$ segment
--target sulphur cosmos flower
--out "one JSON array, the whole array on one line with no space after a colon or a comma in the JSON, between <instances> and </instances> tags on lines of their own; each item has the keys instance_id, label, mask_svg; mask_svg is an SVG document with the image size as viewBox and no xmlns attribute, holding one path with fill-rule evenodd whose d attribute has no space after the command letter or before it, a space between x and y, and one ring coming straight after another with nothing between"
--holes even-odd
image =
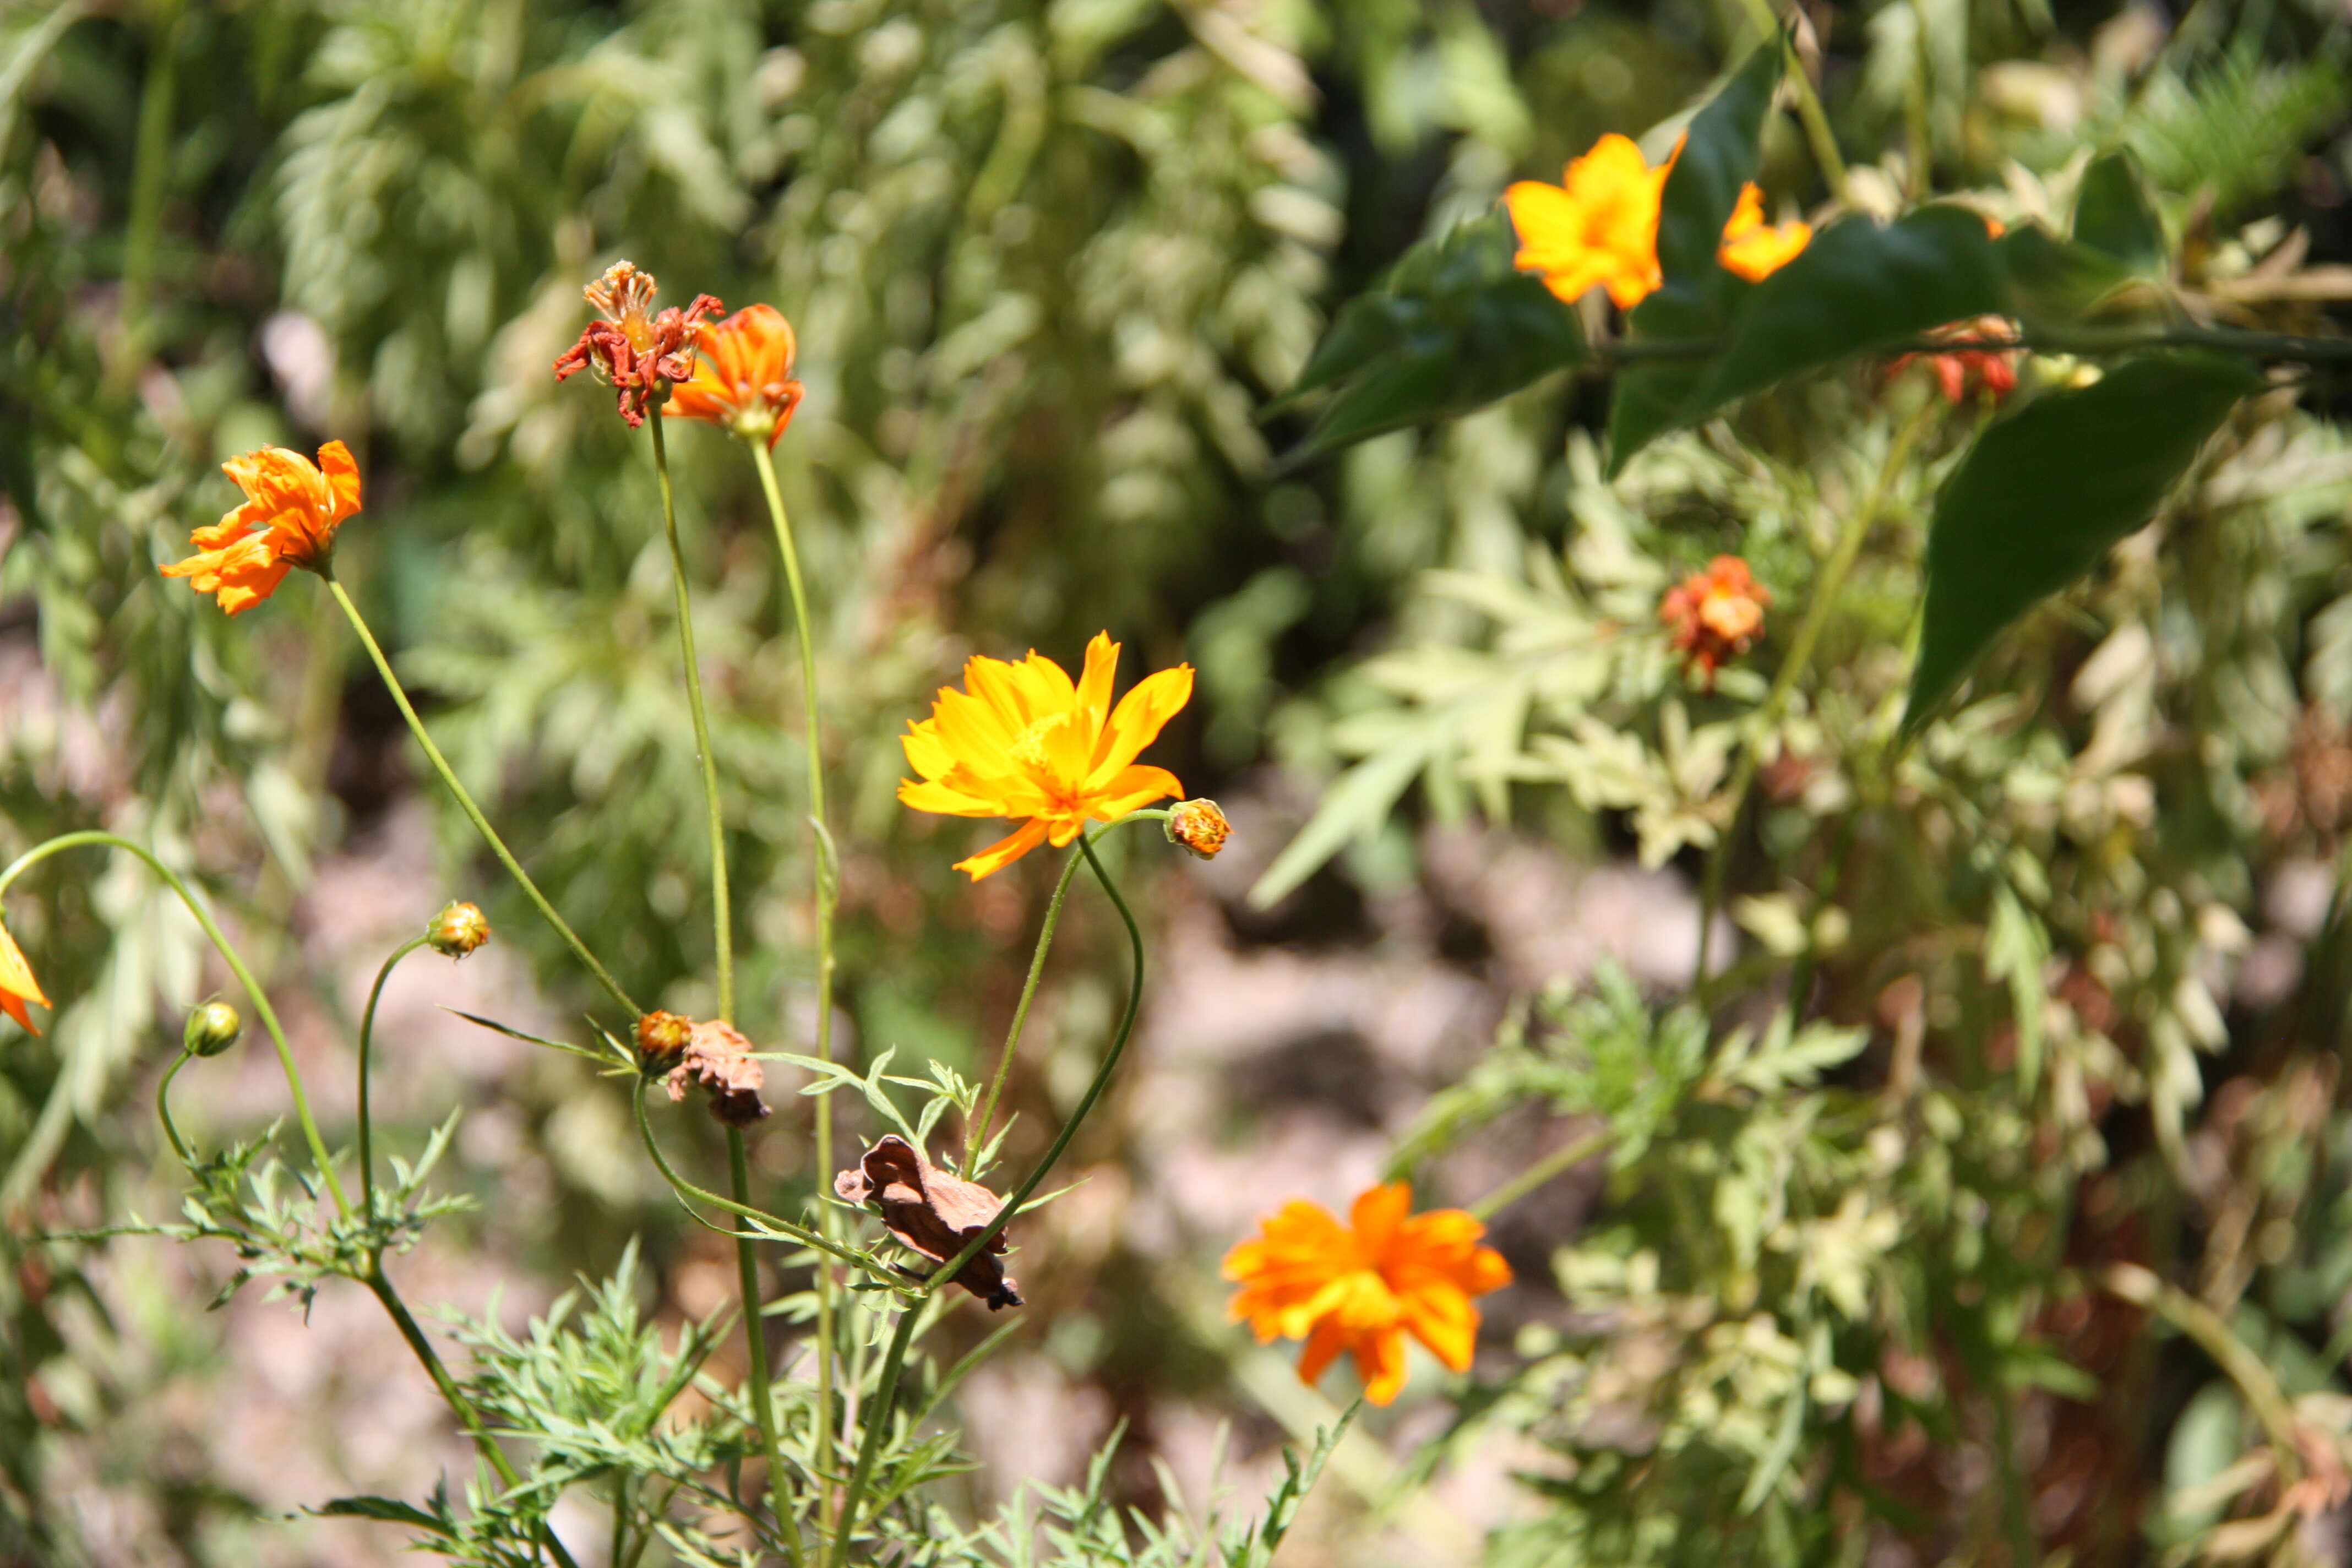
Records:
<instances>
[{"instance_id":1,"label":"sulphur cosmos flower","mask_svg":"<svg viewBox=\"0 0 2352 1568\"><path fill-rule=\"evenodd\" d=\"M243 490L247 500L215 525L194 530L191 540L199 553L160 569L165 576L190 578L196 592L215 594L222 610L233 616L269 597L291 567L315 569L327 560L340 522L361 510L361 485L354 460L345 444L334 439L320 448L317 466L295 451L268 447L227 460L221 468Z\"/></svg>"},{"instance_id":2,"label":"sulphur cosmos flower","mask_svg":"<svg viewBox=\"0 0 2352 1568\"><path fill-rule=\"evenodd\" d=\"M1223 1260L1223 1274L1241 1286L1230 1304L1230 1316L1248 1322L1261 1344L1279 1337L1306 1339L1298 1373L1311 1386L1343 1349L1352 1354L1368 1399L1377 1406L1390 1405L1407 1379L1406 1335L1418 1340L1450 1369L1463 1372L1470 1366L1480 1315L1472 1299L1510 1283L1512 1272L1499 1252L1478 1244L1485 1226L1465 1210L1444 1209L1412 1215L1410 1185L1400 1183L1372 1187L1355 1199L1347 1226L1316 1204L1296 1199L1261 1223L1260 1235L1234 1247Z\"/></svg>"},{"instance_id":3,"label":"sulphur cosmos flower","mask_svg":"<svg viewBox=\"0 0 2352 1568\"><path fill-rule=\"evenodd\" d=\"M1059 664L1033 651L1018 664L976 656L966 662L963 689L940 688L929 719L913 721L901 742L919 780L902 780L898 798L918 810L964 816L1028 818L1017 831L955 866L977 881L1045 842L1066 847L1089 820L1110 821L1160 798L1183 795L1178 779L1164 769L1137 763L1136 758L1190 699L1194 675L1189 664L1148 676L1113 707L1111 699L1119 647L1105 632L1089 642L1081 676L1075 683Z\"/></svg>"},{"instance_id":4,"label":"sulphur cosmos flower","mask_svg":"<svg viewBox=\"0 0 2352 1568\"><path fill-rule=\"evenodd\" d=\"M793 377L796 339L787 319L772 306L755 303L718 322L699 325L694 343L699 354L690 379L675 384L664 411L667 416L704 420L750 438L764 437L772 449L785 429L803 396L803 384Z\"/></svg>"},{"instance_id":5,"label":"sulphur cosmos flower","mask_svg":"<svg viewBox=\"0 0 2352 1568\"><path fill-rule=\"evenodd\" d=\"M1655 250L1664 189L1681 146L1655 169L1649 167L1633 141L1614 133L1602 136L1586 154L1568 163L1559 187L1534 181L1516 182L1503 197L1520 244L1514 261L1520 270L1538 273L1557 297L1572 303L1597 286L1604 288L1620 310L1630 310L1660 287L1664 278ZM1718 243L1718 264L1748 282L1759 281L1801 253L1811 239L1811 226L1800 221L1774 227L1764 223L1760 188L1744 184Z\"/></svg>"},{"instance_id":6,"label":"sulphur cosmos flower","mask_svg":"<svg viewBox=\"0 0 2352 1568\"><path fill-rule=\"evenodd\" d=\"M4 926L0 925L0 1011L14 1018L26 1031L38 1035L26 1005L29 1001L48 1008L51 1005L34 978L25 956Z\"/></svg>"}]
</instances>

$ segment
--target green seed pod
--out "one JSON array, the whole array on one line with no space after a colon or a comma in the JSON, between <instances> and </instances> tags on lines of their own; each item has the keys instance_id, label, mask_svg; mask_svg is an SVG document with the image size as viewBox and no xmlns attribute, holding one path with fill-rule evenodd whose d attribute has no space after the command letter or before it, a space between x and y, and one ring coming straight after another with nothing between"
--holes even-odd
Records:
<instances>
[{"instance_id":1,"label":"green seed pod","mask_svg":"<svg viewBox=\"0 0 2352 1568\"><path fill-rule=\"evenodd\" d=\"M216 1057L229 1049L242 1035L242 1019L237 1010L228 1004L215 999L202 1004L191 1010L184 1028L184 1047L190 1054L205 1058Z\"/></svg>"}]
</instances>

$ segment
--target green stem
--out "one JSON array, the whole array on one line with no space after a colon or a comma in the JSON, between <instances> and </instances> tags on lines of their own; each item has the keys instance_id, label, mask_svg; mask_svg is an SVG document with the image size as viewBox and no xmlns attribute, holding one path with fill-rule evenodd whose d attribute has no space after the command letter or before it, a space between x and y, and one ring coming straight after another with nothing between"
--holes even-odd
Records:
<instances>
[{"instance_id":1,"label":"green stem","mask_svg":"<svg viewBox=\"0 0 2352 1568\"><path fill-rule=\"evenodd\" d=\"M730 901L719 786L696 650L686 564L677 521L661 416L646 421L651 432L673 580L678 633L690 716L703 786L711 868L719 1017L734 1021L734 997ZM754 1303L746 1303L747 1314L754 1310Z\"/></svg>"},{"instance_id":2,"label":"green stem","mask_svg":"<svg viewBox=\"0 0 2352 1568\"><path fill-rule=\"evenodd\" d=\"M0 874L0 891L4 891L24 871L47 858L72 847L102 845L127 851L141 858L178 896L247 994L272 1041L293 1100L297 1117L316 1165L339 1214L347 1220L352 1212L313 1117L292 1052L272 1005L243 960L186 883L146 848L115 834L100 830L82 830L57 837L26 852Z\"/></svg>"},{"instance_id":3,"label":"green stem","mask_svg":"<svg viewBox=\"0 0 2352 1568\"><path fill-rule=\"evenodd\" d=\"M772 1384L760 1292L755 1242L740 1235L736 1239L739 1282L749 1359L750 1401L767 1467L766 1486L771 1510L791 1562L798 1568L804 1559L793 1511L785 1494L785 1473L773 1408ZM740 1128L727 1128L730 1189L737 1203L749 1205L750 1177L745 1141Z\"/></svg>"},{"instance_id":4,"label":"green stem","mask_svg":"<svg viewBox=\"0 0 2352 1568\"><path fill-rule=\"evenodd\" d=\"M1851 512L1821 574L1810 591L1806 611L1740 752L1728 790L1729 815L1704 868L1695 985L1703 985L1707 977L1713 931L1721 906L1727 858L1760 760L1760 742L1777 728L1798 682L1810 665L1822 633L1871 528L1877 522L1903 466L1938 408L1934 400L1925 400L1895 434L1867 497Z\"/></svg>"},{"instance_id":5,"label":"green stem","mask_svg":"<svg viewBox=\"0 0 2352 1568\"><path fill-rule=\"evenodd\" d=\"M188 1147L179 1132L170 1111L168 1101L169 1089L175 1076L194 1056L194 1052L184 1049L167 1068L159 1081L156 1092L156 1110L168 1140L184 1165L193 1170L194 1162Z\"/></svg>"},{"instance_id":6,"label":"green stem","mask_svg":"<svg viewBox=\"0 0 2352 1568\"><path fill-rule=\"evenodd\" d=\"M918 1294L924 1300L957 1276L1003 1232L1057 1163L1106 1089L1130 1038L1139 1008L1145 955L1139 931L1129 908L1096 854L1092 840L1131 817L1091 833L1081 833L1077 840L1083 858L1117 910L1130 939L1132 969L1127 1002L1114 1038L1087 1089L1035 1167L1004 1202L994 1218L953 1258L931 1272ZM876 1398L864 1415L865 1430L856 1466L845 1494L833 1548L832 1568L846 1568L859 1509L885 1435L915 1316L919 1311L919 1300L905 1309L884 1361Z\"/></svg>"},{"instance_id":7,"label":"green stem","mask_svg":"<svg viewBox=\"0 0 2352 1568\"><path fill-rule=\"evenodd\" d=\"M2147 332L2127 329L2090 329L2019 333L1994 343L1978 344L1919 338L1874 349L1865 358L1883 359L1946 353L1974 346L2035 353L2094 357L2133 353L2154 349L2184 348L2315 363L2352 363L2352 338L2318 338L2179 324ZM1614 363L1713 358L1724 349L1724 341L1709 338L1659 338L1597 342L1591 345L1596 359Z\"/></svg>"},{"instance_id":8,"label":"green stem","mask_svg":"<svg viewBox=\"0 0 2352 1568\"><path fill-rule=\"evenodd\" d=\"M1607 1147L1615 1135L1612 1129L1604 1127L1553 1151L1466 1207L1466 1212L1484 1221Z\"/></svg>"},{"instance_id":9,"label":"green stem","mask_svg":"<svg viewBox=\"0 0 2352 1568\"><path fill-rule=\"evenodd\" d=\"M1847 168L1839 151L1818 92L1800 58L1791 61L1795 68L1784 73L1795 82L1798 111L1817 162L1833 195L1843 204L1850 205ZM1795 56L1794 42L1770 7L1769 0L1743 0L1748 13L1769 37L1778 37L1788 54Z\"/></svg>"},{"instance_id":10,"label":"green stem","mask_svg":"<svg viewBox=\"0 0 2352 1568\"><path fill-rule=\"evenodd\" d=\"M776 1233L776 1237L754 1236L753 1240L784 1238L851 1265L894 1287L903 1287L904 1280L875 1271L867 1259L812 1230L780 1218L750 1205L725 1198L684 1178L671 1166L654 1136L646 1104L645 1081L634 1097L641 1141L662 1175L680 1198L690 1199L761 1224ZM740 1234L733 1231L721 1231L730 1237Z\"/></svg>"},{"instance_id":11,"label":"green stem","mask_svg":"<svg viewBox=\"0 0 2352 1568\"><path fill-rule=\"evenodd\" d=\"M372 986L362 1015L358 1040L357 1136L362 1212L373 1216L372 1111L370 1095L370 1072L373 1027L381 994L394 967L410 953L426 943L430 937L421 934L397 948L382 964Z\"/></svg>"},{"instance_id":12,"label":"green stem","mask_svg":"<svg viewBox=\"0 0 2352 1568\"><path fill-rule=\"evenodd\" d=\"M814 869L814 910L817 948L815 1056L824 1063L833 1061L832 1021L835 966L834 931L838 870L827 824L814 628L797 550L768 446L761 439L747 438L773 526L793 606L802 679L805 761ZM818 1453L826 1454L833 1444L835 1384L835 1324L840 1284L828 1260L821 1257L816 1269L817 1317L814 1330L816 1398L814 1416ZM815 1167L820 1185L835 1169L832 1096L819 1096L814 1110ZM829 1239L838 1224L831 1205L819 1202L818 1226ZM820 1522L831 1522L832 1487L820 1482ZM831 1473L830 1459L819 1465L820 1474Z\"/></svg>"},{"instance_id":13,"label":"green stem","mask_svg":"<svg viewBox=\"0 0 2352 1568\"><path fill-rule=\"evenodd\" d=\"M379 1300L450 1408L509 1492L521 1486L520 1476L488 1429L479 1414L449 1373L382 1268L380 1256L372 1260L369 1273L362 1280ZM541 1540L561 1568L578 1568L576 1563L548 1524L541 1525Z\"/></svg>"},{"instance_id":14,"label":"green stem","mask_svg":"<svg viewBox=\"0 0 2352 1568\"><path fill-rule=\"evenodd\" d=\"M555 931L604 989L633 1019L643 1013L553 907L499 837L426 731L403 687L351 596L327 567L320 573L370 656L381 678L438 777L489 848L551 929Z\"/></svg>"},{"instance_id":15,"label":"green stem","mask_svg":"<svg viewBox=\"0 0 2352 1568\"><path fill-rule=\"evenodd\" d=\"M1068 857L1056 881L1035 944L1028 971L988 1089L967 1131L964 1155L965 1177L974 1179L975 1161L985 1140L1045 966L1068 888L1082 860L1078 856Z\"/></svg>"}]
</instances>

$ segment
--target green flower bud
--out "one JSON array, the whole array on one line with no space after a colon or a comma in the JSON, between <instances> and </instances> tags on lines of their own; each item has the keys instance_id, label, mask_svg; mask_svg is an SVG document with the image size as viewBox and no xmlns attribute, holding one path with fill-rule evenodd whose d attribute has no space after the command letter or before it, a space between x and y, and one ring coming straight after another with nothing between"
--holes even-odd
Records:
<instances>
[{"instance_id":1,"label":"green flower bud","mask_svg":"<svg viewBox=\"0 0 2352 1568\"><path fill-rule=\"evenodd\" d=\"M241 1036L242 1020L237 1009L226 1003L215 998L192 1009L184 1026L184 1047L191 1054L205 1058L215 1057L228 1050Z\"/></svg>"}]
</instances>

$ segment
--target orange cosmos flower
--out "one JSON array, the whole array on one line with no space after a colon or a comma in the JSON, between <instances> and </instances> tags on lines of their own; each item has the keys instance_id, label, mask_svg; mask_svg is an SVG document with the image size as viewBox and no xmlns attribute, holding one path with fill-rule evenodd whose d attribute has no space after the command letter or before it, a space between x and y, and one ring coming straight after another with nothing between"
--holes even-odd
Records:
<instances>
[{"instance_id":1,"label":"orange cosmos flower","mask_svg":"<svg viewBox=\"0 0 2352 1568\"><path fill-rule=\"evenodd\" d=\"M1505 202L1521 245L1515 260L1519 269L1541 273L1548 287L1561 300L1572 303L1596 286L1605 287L1619 309L1630 310L1663 281L1655 250L1662 192L1675 159L1651 170L1633 141L1614 133L1603 136L1585 155L1567 164L1559 187L1531 181L1515 182L1505 193Z\"/></svg>"},{"instance_id":2,"label":"orange cosmos flower","mask_svg":"<svg viewBox=\"0 0 2352 1568\"><path fill-rule=\"evenodd\" d=\"M795 349L794 334L786 318L771 305L754 304L716 324L701 324L695 337L700 358L690 379L675 384L666 415L705 420L751 440L764 434L771 449L780 439L803 396L803 384L792 377Z\"/></svg>"},{"instance_id":3,"label":"orange cosmos flower","mask_svg":"<svg viewBox=\"0 0 2352 1568\"><path fill-rule=\"evenodd\" d=\"M1685 655L1686 668L1700 672L1711 689L1717 668L1726 660L1746 651L1760 633L1771 594L1755 580L1746 563L1737 556L1717 555L1703 572L1693 574L1663 595L1658 617L1669 629L1671 645Z\"/></svg>"},{"instance_id":4,"label":"orange cosmos flower","mask_svg":"<svg viewBox=\"0 0 2352 1568\"><path fill-rule=\"evenodd\" d=\"M1787 264L1805 248L1811 236L1811 226L1800 220L1775 226L1764 223L1761 190L1752 183L1744 184L1722 236L1717 256L1720 266L1749 282L1758 282Z\"/></svg>"},{"instance_id":5,"label":"orange cosmos flower","mask_svg":"<svg viewBox=\"0 0 2352 1568\"><path fill-rule=\"evenodd\" d=\"M25 1004L29 1000L45 1007L52 1006L32 974L28 963L4 925L0 925L0 1010L15 1019L26 1032L38 1034Z\"/></svg>"},{"instance_id":6,"label":"orange cosmos flower","mask_svg":"<svg viewBox=\"0 0 2352 1568\"><path fill-rule=\"evenodd\" d=\"M1048 840L1057 848L1070 843L1088 819L1108 821L1182 790L1178 779L1163 769L1136 764L1135 759L1189 700L1194 675L1189 664L1156 673L1140 681L1113 710L1110 700L1119 648L1105 632L1088 644L1082 675L1076 684L1059 665L1034 652L1019 664L974 656L965 665L965 690L941 688L930 719L912 722L901 743L921 782L902 779L898 798L918 810L969 816L1028 817L1029 821L1013 834L956 866L977 881Z\"/></svg>"},{"instance_id":7,"label":"orange cosmos flower","mask_svg":"<svg viewBox=\"0 0 2352 1568\"><path fill-rule=\"evenodd\" d=\"M269 447L227 460L222 469L246 492L247 501L213 526L194 530L191 541L200 553L160 569L165 576L190 578L196 592L215 594L221 609L233 616L270 596L291 566L316 570L327 561L339 523L361 510L361 487L355 463L344 443L335 439L320 448L317 467L295 451Z\"/></svg>"},{"instance_id":8,"label":"orange cosmos flower","mask_svg":"<svg viewBox=\"0 0 2352 1568\"><path fill-rule=\"evenodd\" d=\"M1466 1211L1444 1208L1412 1216L1410 1185L1401 1183L1373 1187L1356 1198L1346 1227L1318 1205L1296 1199L1261 1223L1260 1236L1234 1247L1223 1262L1223 1277L1242 1285L1230 1304L1230 1316L1248 1321L1261 1344L1280 1337L1307 1339L1298 1373L1311 1386L1342 1349L1351 1352L1371 1404L1388 1405L1406 1381L1405 1333L1410 1332L1453 1371L1469 1367L1480 1315L1471 1299L1511 1283L1511 1270L1498 1252L1477 1244L1486 1227Z\"/></svg>"}]
</instances>

